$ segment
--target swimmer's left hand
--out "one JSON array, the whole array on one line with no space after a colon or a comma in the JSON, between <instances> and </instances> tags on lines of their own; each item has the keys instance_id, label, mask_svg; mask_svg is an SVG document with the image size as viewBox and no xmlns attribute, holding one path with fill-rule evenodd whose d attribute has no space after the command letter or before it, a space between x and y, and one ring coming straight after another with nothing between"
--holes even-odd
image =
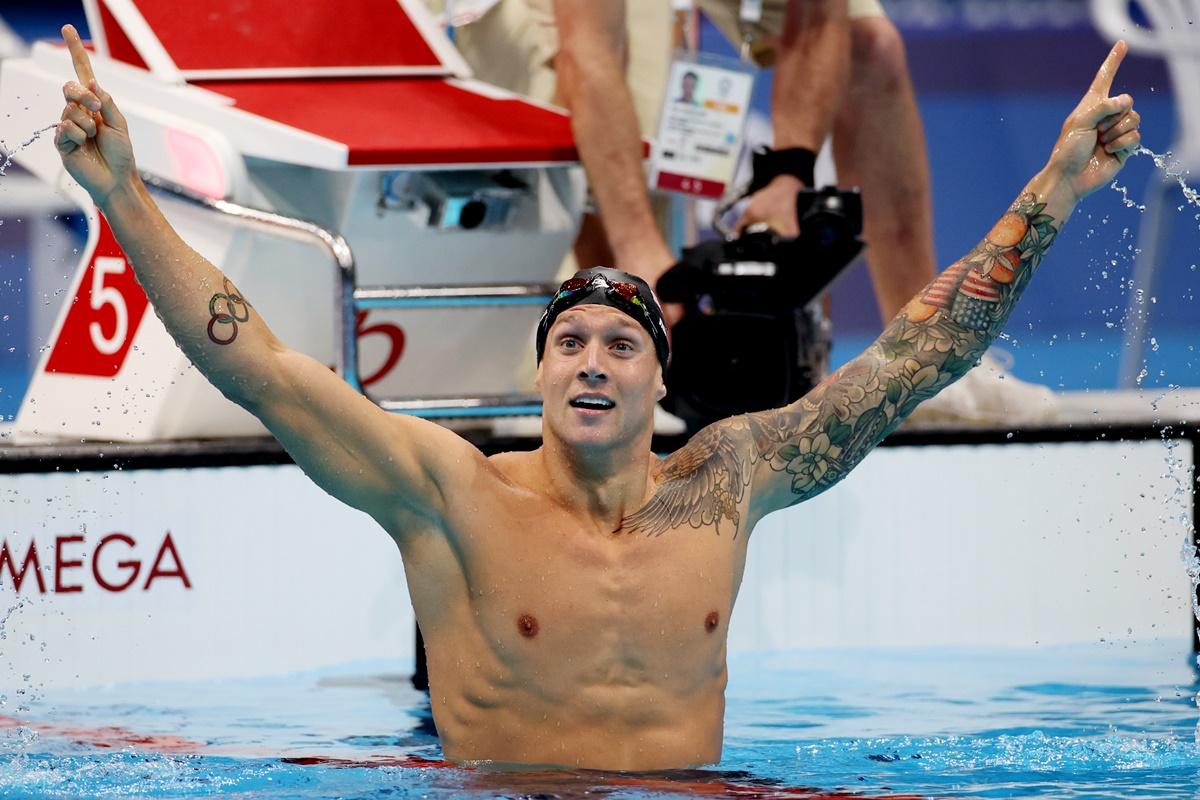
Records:
<instances>
[{"instance_id":1,"label":"swimmer's left hand","mask_svg":"<svg viewBox=\"0 0 1200 800\"><path fill-rule=\"evenodd\" d=\"M1088 90L1065 122L1050 158L1049 167L1064 178L1077 200L1111 182L1127 160L1140 146L1140 116L1133 108L1133 98L1127 94L1108 97L1116 73L1128 50L1125 41L1118 41L1105 59Z\"/></svg>"}]
</instances>

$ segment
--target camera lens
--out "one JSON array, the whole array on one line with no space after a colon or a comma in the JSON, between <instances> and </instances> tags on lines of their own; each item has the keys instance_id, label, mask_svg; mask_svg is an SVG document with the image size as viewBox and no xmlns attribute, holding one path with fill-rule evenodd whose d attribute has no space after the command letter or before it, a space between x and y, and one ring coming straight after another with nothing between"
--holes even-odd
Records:
<instances>
[{"instance_id":1,"label":"camera lens","mask_svg":"<svg viewBox=\"0 0 1200 800\"><path fill-rule=\"evenodd\" d=\"M802 222L802 229L805 235L809 236L819 247L828 248L853 238L849 222L844 215L836 211L823 210L810 213Z\"/></svg>"},{"instance_id":2,"label":"camera lens","mask_svg":"<svg viewBox=\"0 0 1200 800\"><path fill-rule=\"evenodd\" d=\"M464 205L460 213L459 226L464 229L472 229L477 227L482 224L486 216L487 210L486 204L480 200L471 200Z\"/></svg>"}]
</instances>

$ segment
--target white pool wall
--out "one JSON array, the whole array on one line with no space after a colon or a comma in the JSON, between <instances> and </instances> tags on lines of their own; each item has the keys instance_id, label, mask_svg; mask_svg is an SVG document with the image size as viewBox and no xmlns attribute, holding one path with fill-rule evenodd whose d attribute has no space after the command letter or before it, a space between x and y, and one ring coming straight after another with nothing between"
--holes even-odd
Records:
<instances>
[{"instance_id":1,"label":"white pool wall","mask_svg":"<svg viewBox=\"0 0 1200 800\"><path fill-rule=\"evenodd\" d=\"M875 452L841 485L808 503L767 517L753 534L746 573L731 627L730 652L852 646L893 647L952 645L1026 646L1164 638L1191 641L1190 586L1181 557L1191 512L1192 454L1187 441L1175 443L1171 464L1163 441L1117 443L894 447ZM400 670L412 668L414 625L397 548L369 517L332 500L291 465L94 472L54 472L0 476L0 533L18 570L33 544L43 578L41 587L29 570L18 593L7 566L0 574L0 686L83 686L128 681L269 675L351 661L393 659ZM138 578L120 591L105 590L128 581L138 561Z\"/></svg>"}]
</instances>

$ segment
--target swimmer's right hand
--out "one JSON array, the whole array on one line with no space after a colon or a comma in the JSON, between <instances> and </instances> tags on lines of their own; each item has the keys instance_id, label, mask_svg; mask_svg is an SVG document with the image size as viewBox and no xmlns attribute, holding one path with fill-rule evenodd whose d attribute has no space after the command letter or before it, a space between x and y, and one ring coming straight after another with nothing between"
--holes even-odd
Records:
<instances>
[{"instance_id":1,"label":"swimmer's right hand","mask_svg":"<svg viewBox=\"0 0 1200 800\"><path fill-rule=\"evenodd\" d=\"M114 192L123 187L135 185L138 179L127 123L110 95L98 86L87 53L74 26L66 25L62 29L62 36L70 52L77 79L66 83L63 88L66 103L60 124L56 128L54 142L67 171L91 196L102 209Z\"/></svg>"}]
</instances>

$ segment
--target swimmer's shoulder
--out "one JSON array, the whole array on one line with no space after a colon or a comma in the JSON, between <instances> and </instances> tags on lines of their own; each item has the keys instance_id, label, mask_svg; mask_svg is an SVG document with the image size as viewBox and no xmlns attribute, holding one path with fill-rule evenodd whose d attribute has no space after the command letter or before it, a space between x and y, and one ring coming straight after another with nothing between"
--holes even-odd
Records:
<instances>
[{"instance_id":1,"label":"swimmer's shoulder","mask_svg":"<svg viewBox=\"0 0 1200 800\"><path fill-rule=\"evenodd\" d=\"M509 451L493 454L487 458L488 467L494 471L497 478L504 483L506 487L515 491L537 494L537 487L543 483L540 478L541 464L538 451L534 451Z\"/></svg>"}]
</instances>

